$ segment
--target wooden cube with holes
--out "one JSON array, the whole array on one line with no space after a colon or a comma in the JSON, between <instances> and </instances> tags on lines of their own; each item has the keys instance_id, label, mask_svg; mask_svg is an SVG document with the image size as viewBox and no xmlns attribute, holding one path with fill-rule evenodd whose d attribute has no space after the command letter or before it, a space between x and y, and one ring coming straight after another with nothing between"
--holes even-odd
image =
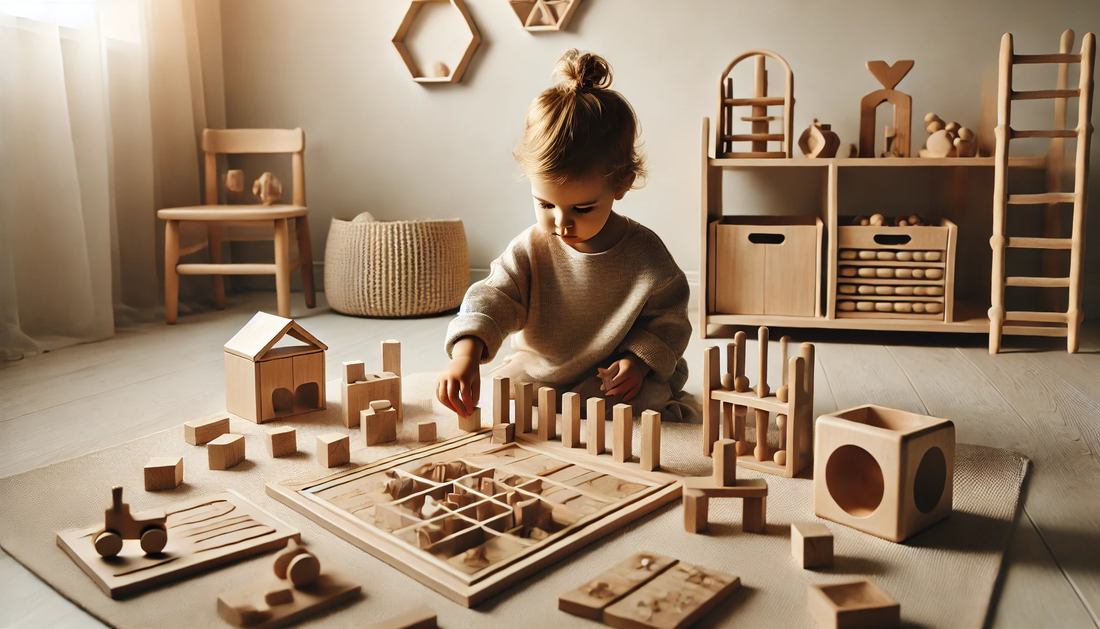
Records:
<instances>
[{"instance_id":1,"label":"wooden cube with holes","mask_svg":"<svg viewBox=\"0 0 1100 629\"><path fill-rule=\"evenodd\" d=\"M146 491L157 491L177 488L183 481L183 457L155 457L150 459L144 467L144 482Z\"/></svg>"},{"instance_id":2,"label":"wooden cube with holes","mask_svg":"<svg viewBox=\"0 0 1100 629\"><path fill-rule=\"evenodd\" d=\"M350 439L348 435L340 433L330 433L316 437L317 455L318 462L323 466L329 468L347 464L350 460Z\"/></svg>"},{"instance_id":3,"label":"wooden cube with holes","mask_svg":"<svg viewBox=\"0 0 1100 629\"><path fill-rule=\"evenodd\" d=\"M815 428L816 436L814 458L814 512L818 516L894 542L899 542L948 516L952 508L955 437L954 425L951 421L873 405L867 405L818 417Z\"/></svg>"}]
</instances>

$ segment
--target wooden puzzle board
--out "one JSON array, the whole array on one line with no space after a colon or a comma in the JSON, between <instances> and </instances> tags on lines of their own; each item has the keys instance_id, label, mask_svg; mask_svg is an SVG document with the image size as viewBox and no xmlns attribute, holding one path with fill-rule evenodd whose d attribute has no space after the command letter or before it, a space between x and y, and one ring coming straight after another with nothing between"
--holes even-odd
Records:
<instances>
[{"instance_id":1,"label":"wooden puzzle board","mask_svg":"<svg viewBox=\"0 0 1100 629\"><path fill-rule=\"evenodd\" d=\"M168 543L162 552L145 556L137 540L124 540L122 550L116 558L103 558L94 549L93 540L103 529L103 523L80 529L57 533L56 542L89 577L110 597L117 598L145 590L167 582L174 581L211 567L285 546L290 537L299 538L299 532L266 512L233 490L178 503L164 509L167 515Z\"/></svg>"},{"instance_id":2,"label":"wooden puzzle board","mask_svg":"<svg viewBox=\"0 0 1100 629\"><path fill-rule=\"evenodd\" d=\"M635 466L610 464L608 457L594 457L528 438L516 443L490 445L491 431L483 431L313 481L298 480L267 484L268 494L303 513L340 536L463 605L472 606L579 547L680 496L680 486L673 477L641 471Z\"/></svg>"}]
</instances>

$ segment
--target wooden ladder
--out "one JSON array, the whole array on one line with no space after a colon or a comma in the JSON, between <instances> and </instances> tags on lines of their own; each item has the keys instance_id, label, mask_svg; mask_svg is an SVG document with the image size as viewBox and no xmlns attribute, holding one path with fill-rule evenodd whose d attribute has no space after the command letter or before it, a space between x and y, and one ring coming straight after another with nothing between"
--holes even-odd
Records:
<instances>
[{"instance_id":1,"label":"wooden ladder","mask_svg":"<svg viewBox=\"0 0 1100 629\"><path fill-rule=\"evenodd\" d=\"M1079 331L1084 316L1081 310L1085 227L1089 170L1089 146L1093 129L1091 122L1095 39L1091 32L1083 36L1080 54L1069 54L1073 34L1063 38L1063 51L1056 54L1015 55L1011 33L1006 33L1001 40L998 103L998 123L996 131L995 175L993 201L992 269L989 347L991 355L999 352L1005 322L1066 324L1067 328L1067 349L1072 354L1079 348ZM1069 192L1054 191L1038 194L1008 194L1009 141L1024 138L1077 139L1073 189ZM1010 205L1048 205L1073 203L1071 237L1006 237L1006 216ZM1068 98L1078 98L1078 120L1075 129L1018 130L1011 127L1011 102L1018 100L1055 99L1056 108ZM1069 277L1005 277L1005 249L1070 250ZM1012 86L1013 66L1027 64L1057 64L1080 64L1079 88L1026 91L1013 91ZM1068 312L1004 311L1005 286L1062 287L1069 289ZM1053 126L1064 126L1064 113L1060 123Z\"/></svg>"}]
</instances>

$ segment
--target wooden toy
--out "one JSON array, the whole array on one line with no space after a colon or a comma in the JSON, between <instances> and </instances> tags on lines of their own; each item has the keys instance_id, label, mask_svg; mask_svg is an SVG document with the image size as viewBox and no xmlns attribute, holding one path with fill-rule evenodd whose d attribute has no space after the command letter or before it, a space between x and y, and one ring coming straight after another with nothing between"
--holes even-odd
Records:
<instances>
[{"instance_id":1,"label":"wooden toy","mask_svg":"<svg viewBox=\"0 0 1100 629\"><path fill-rule=\"evenodd\" d=\"M95 550L94 539L105 527L101 525L58 533L57 544L111 598L120 598L227 563L284 546L289 538L298 538L298 531L270 515L235 492L228 491L180 502L155 512L145 512L136 518L145 521L156 521L160 515L167 534L167 543L158 553L146 555L135 543L122 544L119 552L110 559L105 559ZM128 507L122 502L121 509L128 513Z\"/></svg>"},{"instance_id":2,"label":"wooden toy","mask_svg":"<svg viewBox=\"0 0 1100 629\"><path fill-rule=\"evenodd\" d=\"M510 0L510 4L523 26L524 30L531 32L544 32L565 30L581 0Z\"/></svg>"},{"instance_id":3,"label":"wooden toy","mask_svg":"<svg viewBox=\"0 0 1100 629\"><path fill-rule=\"evenodd\" d=\"M325 379L325 352L328 348L293 320L257 311L255 316L224 346L226 381L226 411L258 423L326 408ZM286 337L298 341L295 345L275 346Z\"/></svg>"},{"instance_id":4,"label":"wooden toy","mask_svg":"<svg viewBox=\"0 0 1100 629\"><path fill-rule=\"evenodd\" d=\"M718 122L715 135L715 157L726 158L792 158L794 96L793 73L785 60L776 53L766 50L751 50L740 54L729 63L720 77L718 85ZM736 98L734 94L732 72L737 64L750 58L754 61L754 79L753 96L749 98ZM785 94L781 96L768 96L768 79L765 63L766 56L777 61L785 71ZM734 134L734 107L751 107L751 116L740 119L751 124L751 134ZM780 133L771 133L770 124L777 118L767 114L770 106L783 106ZM751 150L746 152L733 151L734 142L751 142ZM779 151L768 151L769 142L780 142Z\"/></svg>"},{"instance_id":5,"label":"wooden toy","mask_svg":"<svg viewBox=\"0 0 1100 629\"><path fill-rule=\"evenodd\" d=\"M267 206L273 205L282 198L282 185L278 178L269 172L265 172L253 183L252 194L261 200L262 205Z\"/></svg>"},{"instance_id":6,"label":"wooden toy","mask_svg":"<svg viewBox=\"0 0 1100 629\"><path fill-rule=\"evenodd\" d=\"M661 435L661 416L659 412L651 410L645 410L641 416L641 425L642 431L640 465L644 471L655 471L660 467Z\"/></svg>"},{"instance_id":7,"label":"wooden toy","mask_svg":"<svg viewBox=\"0 0 1100 629\"><path fill-rule=\"evenodd\" d=\"M437 429L435 421L426 421L417 423L418 437L418 442L431 442L436 440Z\"/></svg>"},{"instance_id":8,"label":"wooden toy","mask_svg":"<svg viewBox=\"0 0 1100 629\"><path fill-rule=\"evenodd\" d=\"M340 433L330 433L316 437L317 458L322 467L331 468L347 464L350 460L350 440L348 435Z\"/></svg>"},{"instance_id":9,"label":"wooden toy","mask_svg":"<svg viewBox=\"0 0 1100 629\"><path fill-rule=\"evenodd\" d=\"M515 386L516 426L517 434L529 433L533 431L532 422L532 409L535 404L535 395L533 383L521 382L517 382Z\"/></svg>"},{"instance_id":10,"label":"wooden toy","mask_svg":"<svg viewBox=\"0 0 1100 629\"><path fill-rule=\"evenodd\" d=\"M388 400L373 400L365 411L361 411L360 424L364 446L371 446L376 444L393 442L397 440L397 411L393 408Z\"/></svg>"},{"instance_id":11,"label":"wooden toy","mask_svg":"<svg viewBox=\"0 0 1100 629\"><path fill-rule=\"evenodd\" d=\"M684 490L685 530L692 533L700 533L707 530L707 524L710 498L743 498L743 514L742 529L746 532L766 532L766 498L768 491L767 483L762 479L745 479L738 481L736 477L736 443L728 438L715 443L713 474L708 477L686 477L683 482Z\"/></svg>"},{"instance_id":12,"label":"wooden toy","mask_svg":"<svg viewBox=\"0 0 1100 629\"><path fill-rule=\"evenodd\" d=\"M862 98L860 108L859 158L875 157L875 136L876 110L884 101L893 105L892 141L883 157L910 157L911 118L912 97L894 89L913 67L914 60L901 60L889 66L883 61L868 61L867 67L881 84L883 89L872 92Z\"/></svg>"},{"instance_id":13,"label":"wooden toy","mask_svg":"<svg viewBox=\"0 0 1100 629\"><path fill-rule=\"evenodd\" d=\"M112 490L112 506L105 510L104 525L98 532L91 534L95 551L101 556L107 558L114 558L123 550L124 540L138 540L142 551L147 555L159 554L166 546L168 539L167 530L165 526L166 516L163 510L152 510L136 516L131 514L129 504L122 502L123 490L122 486L114 486Z\"/></svg>"},{"instance_id":14,"label":"wooden toy","mask_svg":"<svg viewBox=\"0 0 1100 629\"><path fill-rule=\"evenodd\" d=\"M538 404L539 418L538 433L540 438L544 440L552 440L557 437L556 422L557 417L556 400L556 392L554 388L550 387L540 387L538 394Z\"/></svg>"},{"instance_id":15,"label":"wooden toy","mask_svg":"<svg viewBox=\"0 0 1100 629\"><path fill-rule=\"evenodd\" d=\"M812 124L803 132L798 141L798 145L804 156L808 158L835 158L840 145L839 136L831 130L831 125L819 123L816 117Z\"/></svg>"},{"instance_id":16,"label":"wooden toy","mask_svg":"<svg viewBox=\"0 0 1100 629\"><path fill-rule=\"evenodd\" d=\"M632 460L632 436L633 418L631 404L616 404L613 408L613 429L612 452L613 459L619 463L624 463Z\"/></svg>"},{"instance_id":17,"label":"wooden toy","mask_svg":"<svg viewBox=\"0 0 1100 629\"><path fill-rule=\"evenodd\" d=\"M149 460L144 467L144 483L146 491L156 491L176 488L183 483L183 457L154 457Z\"/></svg>"},{"instance_id":18,"label":"wooden toy","mask_svg":"<svg viewBox=\"0 0 1100 629\"><path fill-rule=\"evenodd\" d=\"M513 442L515 439L515 425L511 423L507 423L503 424L497 424L493 426L492 441L493 444L505 444Z\"/></svg>"},{"instance_id":19,"label":"wooden toy","mask_svg":"<svg viewBox=\"0 0 1100 629\"><path fill-rule=\"evenodd\" d=\"M604 398L590 397L587 401L587 447L588 453L595 456L605 452L605 424L606 402Z\"/></svg>"},{"instance_id":20,"label":"wooden toy","mask_svg":"<svg viewBox=\"0 0 1100 629\"><path fill-rule=\"evenodd\" d=\"M238 193L243 191L244 187L244 176L242 170L235 169L233 170L228 170L226 174L226 180L225 184L228 191Z\"/></svg>"},{"instance_id":21,"label":"wooden toy","mask_svg":"<svg viewBox=\"0 0 1100 629\"><path fill-rule=\"evenodd\" d=\"M493 397L494 401L493 416L493 425L511 423L510 410L510 378L497 376L493 378Z\"/></svg>"},{"instance_id":22,"label":"wooden toy","mask_svg":"<svg viewBox=\"0 0 1100 629\"><path fill-rule=\"evenodd\" d=\"M574 392L569 392L562 395L562 442L565 447L572 448L577 448L581 447L580 440L580 432L581 428L580 419L580 395Z\"/></svg>"},{"instance_id":23,"label":"wooden toy","mask_svg":"<svg viewBox=\"0 0 1100 629\"><path fill-rule=\"evenodd\" d=\"M894 542L899 542L948 516L952 508L955 437L954 424L950 421L872 405L866 405L817 418L814 473L814 513L818 516Z\"/></svg>"},{"instance_id":24,"label":"wooden toy","mask_svg":"<svg viewBox=\"0 0 1100 629\"><path fill-rule=\"evenodd\" d=\"M344 425L348 428L358 426L361 412L367 409L372 401L387 400L396 411L398 424L403 421L401 386L400 342L391 340L381 342L382 372L367 373L364 363L360 361L345 362L341 391Z\"/></svg>"},{"instance_id":25,"label":"wooden toy","mask_svg":"<svg viewBox=\"0 0 1100 629\"><path fill-rule=\"evenodd\" d=\"M810 585L808 589L808 605L810 613L818 621L818 626L827 629L844 629L862 627L895 627L900 625L900 605L873 582L865 580L823 585Z\"/></svg>"},{"instance_id":26,"label":"wooden toy","mask_svg":"<svg viewBox=\"0 0 1100 629\"><path fill-rule=\"evenodd\" d=\"M184 437L186 442L192 445L203 445L223 434L229 433L230 429L230 425L229 418L224 415L218 414L205 418L184 423Z\"/></svg>"},{"instance_id":27,"label":"wooden toy","mask_svg":"<svg viewBox=\"0 0 1100 629\"><path fill-rule=\"evenodd\" d=\"M956 122L945 123L936 113L929 113L924 117L925 129L930 134L926 144L926 148L919 151L919 157L939 158L954 157L974 157L977 149L974 133L969 129L960 125ZM899 221L899 225L905 224Z\"/></svg>"},{"instance_id":28,"label":"wooden toy","mask_svg":"<svg viewBox=\"0 0 1100 629\"><path fill-rule=\"evenodd\" d=\"M350 470L326 473L315 479L295 479L267 484L268 493L352 543L459 603L470 607L516 584L519 580L535 574L616 528L676 499L680 492L679 478L601 462L533 435L518 435L512 444L492 444L489 432L468 434Z\"/></svg>"},{"instance_id":29,"label":"wooden toy","mask_svg":"<svg viewBox=\"0 0 1100 629\"><path fill-rule=\"evenodd\" d=\"M472 413L465 417L457 416L460 430L470 432L475 432L481 430L481 411L480 407L475 407Z\"/></svg>"},{"instance_id":30,"label":"wooden toy","mask_svg":"<svg viewBox=\"0 0 1100 629\"><path fill-rule=\"evenodd\" d=\"M245 460L245 439L244 435L226 434L218 437L207 444L208 458L209 470L227 470L237 465Z\"/></svg>"},{"instance_id":31,"label":"wooden toy","mask_svg":"<svg viewBox=\"0 0 1100 629\"><path fill-rule=\"evenodd\" d=\"M401 345L399 341L392 339L382 341L381 345L382 363L382 372L392 373L399 377L401 376Z\"/></svg>"},{"instance_id":32,"label":"wooden toy","mask_svg":"<svg viewBox=\"0 0 1100 629\"><path fill-rule=\"evenodd\" d=\"M791 548L792 554L799 566L805 569L827 567L832 567L834 559L834 542L832 533L825 524L801 522L791 524Z\"/></svg>"},{"instance_id":33,"label":"wooden toy","mask_svg":"<svg viewBox=\"0 0 1100 629\"><path fill-rule=\"evenodd\" d=\"M606 609L603 616L604 623L612 627L650 629L683 629L694 625L740 587L740 578L729 574L701 568L682 562L674 565Z\"/></svg>"},{"instance_id":34,"label":"wooden toy","mask_svg":"<svg viewBox=\"0 0 1100 629\"><path fill-rule=\"evenodd\" d=\"M596 620L602 620L604 610L609 606L677 563L676 559L649 552L641 552L633 555L576 589L559 596L557 608L573 615Z\"/></svg>"},{"instance_id":35,"label":"wooden toy","mask_svg":"<svg viewBox=\"0 0 1100 629\"><path fill-rule=\"evenodd\" d=\"M393 37L392 42L415 82L422 83L456 83L460 82L481 40L479 32L463 0L412 0L397 31ZM406 41L407 36L412 29L423 6L430 3L448 4L456 11L469 35L469 40L460 58L449 75L430 77L421 72L409 50L409 45Z\"/></svg>"},{"instance_id":36,"label":"wooden toy","mask_svg":"<svg viewBox=\"0 0 1100 629\"><path fill-rule=\"evenodd\" d=\"M436 613L426 606L419 606L385 620L367 625L365 629L437 629L437 618Z\"/></svg>"},{"instance_id":37,"label":"wooden toy","mask_svg":"<svg viewBox=\"0 0 1100 629\"><path fill-rule=\"evenodd\" d=\"M294 427L284 426L271 429L266 432L267 444L267 448L270 456L277 458L293 455L297 452L296 431Z\"/></svg>"}]
</instances>

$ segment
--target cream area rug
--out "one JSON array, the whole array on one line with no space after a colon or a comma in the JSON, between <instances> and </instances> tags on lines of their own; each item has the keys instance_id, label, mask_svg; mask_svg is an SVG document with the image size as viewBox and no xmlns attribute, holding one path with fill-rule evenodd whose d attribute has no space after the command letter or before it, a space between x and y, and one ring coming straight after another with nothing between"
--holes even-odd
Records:
<instances>
[{"instance_id":1,"label":"cream area rug","mask_svg":"<svg viewBox=\"0 0 1100 629\"><path fill-rule=\"evenodd\" d=\"M743 587L704 619L700 627L816 627L807 610L807 585L870 578L900 602L903 626L965 628L982 626L1017 512L1020 491L1029 463L1014 452L964 444L957 444L953 516L899 545L827 521L835 537L835 566L815 572L798 568L790 554L790 523L817 520L812 512L812 480L770 477L766 534L742 533L740 500L711 500L709 534L697 535L684 532L682 504L678 500L590 545L472 610L461 607L264 494L266 482L328 475L315 459L315 436L333 431L351 434L352 466L378 460L416 446L416 422L435 418L440 440L460 435L454 416L433 400L436 374L415 374L404 378L405 418L396 444L364 448L357 429L345 429L340 419L340 382L327 383L328 410L260 426L233 417L230 430L245 435L247 461L228 471L209 471L205 448L186 444L181 427L0 480L0 547L91 615L111 626L160 629L226 626L216 613L217 595L270 572L272 554L257 556L122 600L111 600L55 545L56 532L101 522L113 485L121 484L135 512L232 488L299 531L326 568L339 569L362 586L364 597L304 623L311 627L362 627L424 603L437 612L441 628L598 626L557 610L557 598L638 551L649 550L739 576ZM689 475L710 474L710 459L701 456L700 425L664 424L662 431L662 463L666 470ZM184 484L173 491L143 492L143 465L153 456L183 456ZM282 424L297 428L299 454L277 460L267 455L264 430ZM486 425L491 421L491 394L481 415ZM639 452L641 430L636 421L634 452ZM737 473L749 478L762 476L746 469Z\"/></svg>"}]
</instances>

